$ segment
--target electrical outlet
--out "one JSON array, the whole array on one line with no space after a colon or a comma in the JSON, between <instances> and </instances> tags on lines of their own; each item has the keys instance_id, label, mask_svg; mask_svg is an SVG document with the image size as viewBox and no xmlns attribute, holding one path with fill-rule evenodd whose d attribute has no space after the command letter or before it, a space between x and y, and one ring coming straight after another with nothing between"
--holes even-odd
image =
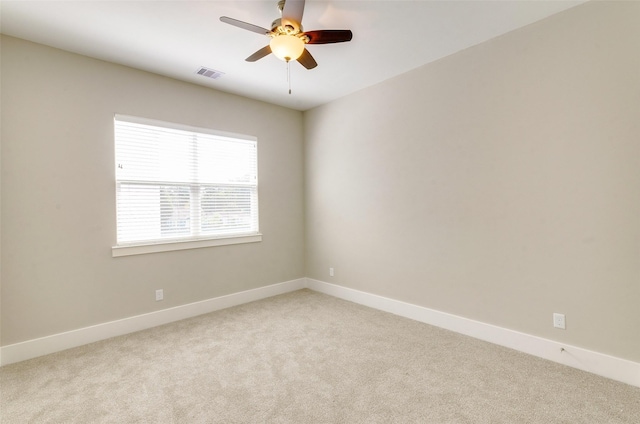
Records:
<instances>
[{"instance_id":1,"label":"electrical outlet","mask_svg":"<svg viewBox=\"0 0 640 424\"><path fill-rule=\"evenodd\" d=\"M164 300L163 299L164 295L163 294L163 289L159 289L155 291L155 300L158 301Z\"/></svg>"},{"instance_id":2,"label":"electrical outlet","mask_svg":"<svg viewBox=\"0 0 640 424\"><path fill-rule=\"evenodd\" d=\"M553 313L553 324L555 328L564 329L566 329L566 325L565 316L564 314L557 313Z\"/></svg>"},{"instance_id":3,"label":"electrical outlet","mask_svg":"<svg viewBox=\"0 0 640 424\"><path fill-rule=\"evenodd\" d=\"M329 269L329 276L332 277L334 276L334 269L335 268L331 267Z\"/></svg>"}]
</instances>

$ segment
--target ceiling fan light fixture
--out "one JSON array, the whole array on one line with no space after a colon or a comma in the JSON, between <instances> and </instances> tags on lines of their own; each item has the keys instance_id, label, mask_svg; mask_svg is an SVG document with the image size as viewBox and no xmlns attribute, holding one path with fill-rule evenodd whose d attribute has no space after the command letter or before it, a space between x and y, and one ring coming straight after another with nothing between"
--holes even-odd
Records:
<instances>
[{"instance_id":1,"label":"ceiling fan light fixture","mask_svg":"<svg viewBox=\"0 0 640 424\"><path fill-rule=\"evenodd\" d=\"M293 60L297 60L302 54L305 48L305 43L301 38L293 35L281 34L273 37L270 42L270 47L274 55L280 59L286 62Z\"/></svg>"}]
</instances>

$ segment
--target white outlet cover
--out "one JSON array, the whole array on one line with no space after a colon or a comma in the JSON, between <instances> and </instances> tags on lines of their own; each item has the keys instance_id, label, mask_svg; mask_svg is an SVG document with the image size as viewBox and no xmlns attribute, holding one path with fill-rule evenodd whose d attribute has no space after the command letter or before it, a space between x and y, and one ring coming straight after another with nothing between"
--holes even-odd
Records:
<instances>
[{"instance_id":1,"label":"white outlet cover","mask_svg":"<svg viewBox=\"0 0 640 424\"><path fill-rule=\"evenodd\" d=\"M163 290L161 289L157 289L155 293L155 297L156 301L164 300L163 299Z\"/></svg>"},{"instance_id":2,"label":"white outlet cover","mask_svg":"<svg viewBox=\"0 0 640 424\"><path fill-rule=\"evenodd\" d=\"M564 314L557 313L553 313L553 324L555 328L566 329L566 325L565 316Z\"/></svg>"}]
</instances>

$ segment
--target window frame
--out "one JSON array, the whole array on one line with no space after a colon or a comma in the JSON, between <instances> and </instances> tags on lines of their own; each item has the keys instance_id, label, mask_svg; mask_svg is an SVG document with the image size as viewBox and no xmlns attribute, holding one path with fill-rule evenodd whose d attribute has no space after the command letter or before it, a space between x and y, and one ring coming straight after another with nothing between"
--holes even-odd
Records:
<instances>
[{"instance_id":1,"label":"window frame","mask_svg":"<svg viewBox=\"0 0 640 424\"><path fill-rule=\"evenodd\" d=\"M259 230L258 172L257 167L257 155L256 158L256 208L257 232L245 234L211 235L182 237L173 239L129 242L112 245L112 256L116 257L161 252L239 244L261 242L263 237ZM118 213L117 208L118 203L117 198L118 188L116 140L116 121L120 121L151 126L204 134L255 142L257 147L257 137L242 134L226 132L211 129L127 115L115 114L113 119L114 165L115 172L114 177L114 193L116 197L116 233L119 224L117 217Z\"/></svg>"}]
</instances>

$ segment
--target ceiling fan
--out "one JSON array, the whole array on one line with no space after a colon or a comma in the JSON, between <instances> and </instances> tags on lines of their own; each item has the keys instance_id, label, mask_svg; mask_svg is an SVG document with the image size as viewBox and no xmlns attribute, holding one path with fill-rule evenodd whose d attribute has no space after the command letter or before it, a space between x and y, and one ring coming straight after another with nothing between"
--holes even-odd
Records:
<instances>
[{"instance_id":1,"label":"ceiling fan","mask_svg":"<svg viewBox=\"0 0 640 424\"><path fill-rule=\"evenodd\" d=\"M270 30L265 28L224 16L219 18L222 22L270 37L271 39L269 44L246 58L247 62L254 62L272 53L279 58L287 62L296 60L307 69L314 69L318 64L304 45L309 44L324 44L346 42L352 40L352 32L348 30L326 30L304 31L301 23L305 4L305 0L279 0L277 5L282 17L273 21Z\"/></svg>"}]
</instances>

